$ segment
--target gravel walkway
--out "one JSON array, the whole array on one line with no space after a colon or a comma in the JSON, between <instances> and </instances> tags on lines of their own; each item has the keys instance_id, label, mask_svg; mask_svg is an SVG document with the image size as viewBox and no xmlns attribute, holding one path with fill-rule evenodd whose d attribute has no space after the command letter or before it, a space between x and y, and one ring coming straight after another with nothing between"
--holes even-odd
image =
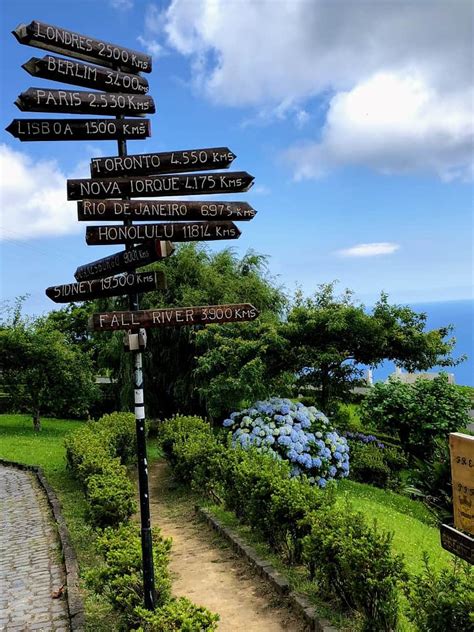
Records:
<instances>
[{"instance_id":1,"label":"gravel walkway","mask_svg":"<svg viewBox=\"0 0 474 632\"><path fill-rule=\"evenodd\" d=\"M6 632L31 631L66 632L70 629L65 596L53 600L52 594L65 584L64 570L60 555L58 540L48 503L33 474L26 471L0 466L0 629Z\"/></svg>"}]
</instances>

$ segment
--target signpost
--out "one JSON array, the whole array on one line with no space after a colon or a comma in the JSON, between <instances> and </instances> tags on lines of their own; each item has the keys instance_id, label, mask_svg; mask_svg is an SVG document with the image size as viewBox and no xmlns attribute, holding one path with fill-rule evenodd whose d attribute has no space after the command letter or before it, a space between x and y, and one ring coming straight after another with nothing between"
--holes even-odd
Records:
<instances>
[{"instance_id":1,"label":"signpost","mask_svg":"<svg viewBox=\"0 0 474 632\"><path fill-rule=\"evenodd\" d=\"M102 90L110 92L118 92L146 94L149 88L148 81L144 78L138 75L105 68L80 62L61 58L50 55L46 55L42 58L33 57L21 66L30 74L35 77Z\"/></svg>"},{"instance_id":2,"label":"signpost","mask_svg":"<svg viewBox=\"0 0 474 632\"><path fill-rule=\"evenodd\" d=\"M474 436L458 433L450 433L449 438L453 502L454 526L441 525L441 541L443 547L474 565L474 515Z\"/></svg>"},{"instance_id":3,"label":"signpost","mask_svg":"<svg viewBox=\"0 0 474 632\"><path fill-rule=\"evenodd\" d=\"M174 251L174 246L171 242L153 241L117 253L78 267L73 276L79 281L101 278L107 276L136 269L167 257L171 255Z\"/></svg>"},{"instance_id":4,"label":"signpost","mask_svg":"<svg viewBox=\"0 0 474 632\"><path fill-rule=\"evenodd\" d=\"M150 174L173 173L198 170L219 169L228 168L236 157L226 146L213 148L144 154L91 159L91 175L94 179L98 177L147 175Z\"/></svg>"},{"instance_id":5,"label":"signpost","mask_svg":"<svg viewBox=\"0 0 474 632\"><path fill-rule=\"evenodd\" d=\"M67 186L68 200L97 199L102 199L118 197L144 197L188 195L245 192L252 186L254 178L246 172L232 172L228 173L192 174L135 177L131 178L95 179L67 179Z\"/></svg>"},{"instance_id":6,"label":"signpost","mask_svg":"<svg viewBox=\"0 0 474 632\"><path fill-rule=\"evenodd\" d=\"M75 283L68 284L49 287L45 291L46 295L52 300L57 303L64 303L76 301L82 301L109 296L118 296L128 294L132 292L143 292L152 291L158 289L166 289L165 277L164 272L153 272L132 274L130 273L122 275L105 277L97 280L86 280Z\"/></svg>"},{"instance_id":7,"label":"signpost","mask_svg":"<svg viewBox=\"0 0 474 632\"><path fill-rule=\"evenodd\" d=\"M36 141L53 140L57 141L68 140L107 140L130 139L144 139L150 136L150 119L126 119L118 120L96 119L14 119L6 129L13 136L21 141Z\"/></svg>"},{"instance_id":8,"label":"signpost","mask_svg":"<svg viewBox=\"0 0 474 632\"><path fill-rule=\"evenodd\" d=\"M152 59L149 55L120 46L98 39L83 35L75 32L38 21L32 21L29 25L21 24L11 32L19 43L51 51L87 61L93 62L110 67L126 67L132 72L152 72Z\"/></svg>"},{"instance_id":9,"label":"signpost","mask_svg":"<svg viewBox=\"0 0 474 632\"><path fill-rule=\"evenodd\" d=\"M98 331L125 330L125 348L132 353L139 485L144 598L144 607L153 611L156 603L149 498L142 363L142 351L146 346L146 328L200 325L250 321L258 317L258 311L249 303L148 310L139 310L137 293L166 288L164 274L159 272L132 273L138 268L171 255L174 249L173 241L236 239L242 233L231 220L251 220L257 213L248 203L240 202L130 200L129 198L245 192L252 186L254 178L246 172L196 174L197 171L227 169L236 157L226 146L127 156L126 139L142 139L150 136L150 122L141 116L155 111L154 100L147 95L149 82L137 73L151 71L151 56L45 23L35 21L18 26L12 33L20 43L79 59L73 61L48 54L41 58L33 57L21 67L33 76L92 89L87 91L41 88L30 88L19 95L15 103L21 111L114 115L116 119L14 119L6 130L21 141L54 140L118 140L118 157L94 158L91 164L92 179L67 180L68 200L78 200L78 220L123 220L123 225L105 225L86 227L87 244L126 243L125 250L78 267L75 273L76 282L46 288L46 295L57 303L87 300L109 296L129 295L129 311L93 314L89 326ZM176 220L171 222L133 225L134 220ZM139 118L125 119L125 115Z\"/></svg>"},{"instance_id":10,"label":"signpost","mask_svg":"<svg viewBox=\"0 0 474 632\"><path fill-rule=\"evenodd\" d=\"M89 326L96 331L105 330L114 330L164 327L214 324L232 322L241 322L255 320L259 314L258 310L251 304L234 304L192 307L186 307L135 311L120 311L94 314L89 321Z\"/></svg>"},{"instance_id":11,"label":"signpost","mask_svg":"<svg viewBox=\"0 0 474 632\"><path fill-rule=\"evenodd\" d=\"M218 221L226 220L239 221L247 221L253 219L257 213L247 202L208 201L183 201L147 200L82 200L77 203L78 221L89 221L122 220L127 219L144 221L155 220L169 220L180 221L195 220Z\"/></svg>"},{"instance_id":12,"label":"signpost","mask_svg":"<svg viewBox=\"0 0 474 632\"><path fill-rule=\"evenodd\" d=\"M122 226L118 225L90 226L86 228L86 244L91 245L104 245L126 243L132 244L152 240L172 240L176 242L203 241L208 241L228 239L238 239L242 233L233 222L221 222L192 222L145 224Z\"/></svg>"},{"instance_id":13,"label":"signpost","mask_svg":"<svg viewBox=\"0 0 474 632\"><path fill-rule=\"evenodd\" d=\"M140 116L155 113L155 105L152 97L145 95L118 93L106 93L91 91L65 90L34 88L30 88L21 93L15 101L15 105L23 112L50 112L84 114L125 115Z\"/></svg>"}]
</instances>

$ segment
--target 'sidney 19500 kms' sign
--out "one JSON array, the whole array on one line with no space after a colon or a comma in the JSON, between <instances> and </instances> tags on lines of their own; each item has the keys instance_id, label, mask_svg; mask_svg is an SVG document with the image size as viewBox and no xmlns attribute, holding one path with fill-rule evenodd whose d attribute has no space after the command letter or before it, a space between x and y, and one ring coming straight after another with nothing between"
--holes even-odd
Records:
<instances>
[{"instance_id":1,"label":"'sidney 19500 kms' sign","mask_svg":"<svg viewBox=\"0 0 474 632\"><path fill-rule=\"evenodd\" d=\"M140 76L100 67L57 57L51 55L47 55L42 58L32 58L22 66L31 76L102 90L109 92L117 92L146 94L149 88L147 80Z\"/></svg>"},{"instance_id":2,"label":"'sidney 19500 kms' sign","mask_svg":"<svg viewBox=\"0 0 474 632\"><path fill-rule=\"evenodd\" d=\"M41 88L30 88L20 94L14 103L22 111L71 113L82 114L127 115L141 116L155 112L155 105L152 97L145 95L118 93L106 93L90 91L64 90Z\"/></svg>"},{"instance_id":3,"label":"'sidney 19500 kms' sign","mask_svg":"<svg viewBox=\"0 0 474 632\"><path fill-rule=\"evenodd\" d=\"M134 225L114 225L94 226L86 228L86 244L91 245L101 245L127 243L138 243L155 239L171 240L178 242L236 239L240 237L241 232L233 222L183 222L177 223L142 224Z\"/></svg>"},{"instance_id":4,"label":"'sidney 19500 kms' sign","mask_svg":"<svg viewBox=\"0 0 474 632\"><path fill-rule=\"evenodd\" d=\"M55 52L65 54L69 56L111 67L125 67L133 72L152 72L152 59L149 55L65 29L37 21L33 21L28 25L20 24L12 33L20 43Z\"/></svg>"},{"instance_id":5,"label":"'sidney 19500 kms' sign","mask_svg":"<svg viewBox=\"0 0 474 632\"><path fill-rule=\"evenodd\" d=\"M196 170L208 170L228 168L236 157L227 147L211 148L155 153L99 158L91 159L91 176L95 178L125 175L130 176L191 171Z\"/></svg>"},{"instance_id":6,"label":"'sidney 19500 kms' sign","mask_svg":"<svg viewBox=\"0 0 474 632\"><path fill-rule=\"evenodd\" d=\"M109 140L132 139L143 139L150 136L150 119L123 119L119 120L97 119L14 119L6 129L10 133L21 141L72 140Z\"/></svg>"},{"instance_id":7,"label":"'sidney 19500 kms' sign","mask_svg":"<svg viewBox=\"0 0 474 632\"><path fill-rule=\"evenodd\" d=\"M252 186L254 178L246 172L232 172L226 173L169 175L165 176L149 176L130 178L98 179L68 179L67 185L68 200L95 199L102 199L124 197L142 197L189 195L211 193L226 193L245 192Z\"/></svg>"},{"instance_id":8,"label":"'sidney 19500 kms' sign","mask_svg":"<svg viewBox=\"0 0 474 632\"><path fill-rule=\"evenodd\" d=\"M187 307L138 311L132 312L114 312L94 314L89 321L89 328L96 330L107 330L130 329L148 328L172 326L186 326L248 321L256 319L259 314L258 310L251 304L228 304L226 305L219 305L196 307Z\"/></svg>"},{"instance_id":9,"label":"'sidney 19500 kms' sign","mask_svg":"<svg viewBox=\"0 0 474 632\"><path fill-rule=\"evenodd\" d=\"M87 280L76 283L54 286L50 287L45 290L46 295L52 300L57 303L64 303L76 301L82 301L109 296L118 296L126 294L146 292L166 288L165 277L164 272L149 272L147 273L129 273L121 275L105 277L97 280Z\"/></svg>"},{"instance_id":10,"label":"'sidney 19500 kms' sign","mask_svg":"<svg viewBox=\"0 0 474 632\"><path fill-rule=\"evenodd\" d=\"M77 281L95 279L139 268L148 264L170 256L174 251L174 246L171 242L161 241L152 241L133 248L131 248L78 267L74 275Z\"/></svg>"},{"instance_id":11,"label":"'sidney 19500 kms' sign","mask_svg":"<svg viewBox=\"0 0 474 632\"><path fill-rule=\"evenodd\" d=\"M175 220L179 221L194 220L218 221L223 220L244 221L251 220L257 213L247 202L204 201L128 200L82 200L77 203L79 221L125 220L129 219L145 221L156 220Z\"/></svg>"}]
</instances>

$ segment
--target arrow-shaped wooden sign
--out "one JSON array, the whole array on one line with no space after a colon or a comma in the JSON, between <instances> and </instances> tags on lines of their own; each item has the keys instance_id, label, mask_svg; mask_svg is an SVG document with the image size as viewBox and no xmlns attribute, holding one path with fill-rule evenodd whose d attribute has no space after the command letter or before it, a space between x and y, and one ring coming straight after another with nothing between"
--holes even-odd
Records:
<instances>
[{"instance_id":1,"label":"arrow-shaped wooden sign","mask_svg":"<svg viewBox=\"0 0 474 632\"><path fill-rule=\"evenodd\" d=\"M166 280L163 272L150 272L146 273L138 273L134 274L130 273L122 275L105 277L97 280L87 280L74 283L55 286L50 287L45 290L46 295L52 300L57 303L64 303L89 300L109 296L117 296L135 293L141 293L151 291L158 289L166 289Z\"/></svg>"},{"instance_id":2,"label":"arrow-shaped wooden sign","mask_svg":"<svg viewBox=\"0 0 474 632\"><path fill-rule=\"evenodd\" d=\"M72 84L110 92L147 94L149 88L148 81L144 78L135 74L125 73L79 62L56 57L51 55L47 55L42 58L32 58L22 66L30 75L63 83Z\"/></svg>"},{"instance_id":3,"label":"arrow-shaped wooden sign","mask_svg":"<svg viewBox=\"0 0 474 632\"><path fill-rule=\"evenodd\" d=\"M246 172L229 172L231 173L192 174L160 176L148 176L131 178L99 179L67 179L67 186L68 200L99 199L126 197L151 197L204 194L245 192L252 186L254 177Z\"/></svg>"},{"instance_id":4,"label":"arrow-shaped wooden sign","mask_svg":"<svg viewBox=\"0 0 474 632\"><path fill-rule=\"evenodd\" d=\"M21 141L25 141L102 140L143 139L150 136L150 119L123 119L119 120L99 119L14 119L6 129L13 136Z\"/></svg>"},{"instance_id":5,"label":"arrow-shaped wooden sign","mask_svg":"<svg viewBox=\"0 0 474 632\"><path fill-rule=\"evenodd\" d=\"M128 243L141 243L155 239L160 240L170 240L178 242L224 240L225 239L238 239L242 233L233 222L180 222L178 223L162 223L154 224L90 226L86 227L86 244L91 245L104 245Z\"/></svg>"},{"instance_id":6,"label":"arrow-shaped wooden sign","mask_svg":"<svg viewBox=\"0 0 474 632\"><path fill-rule=\"evenodd\" d=\"M106 93L90 91L60 90L55 90L44 88L31 88L21 93L15 101L15 105L23 112L53 112L83 114L125 115L140 116L155 113L155 105L152 97L145 95L117 93Z\"/></svg>"},{"instance_id":7,"label":"arrow-shaped wooden sign","mask_svg":"<svg viewBox=\"0 0 474 632\"><path fill-rule=\"evenodd\" d=\"M123 251L117 253L78 267L73 275L77 281L96 279L136 269L170 256L174 251L174 246L171 242L154 241Z\"/></svg>"},{"instance_id":8,"label":"arrow-shaped wooden sign","mask_svg":"<svg viewBox=\"0 0 474 632\"><path fill-rule=\"evenodd\" d=\"M137 220L145 221L156 220L167 220L182 221L193 220L220 221L224 220L241 221L247 221L253 219L257 213L247 202L203 201L130 200L82 200L77 203L78 221Z\"/></svg>"},{"instance_id":9,"label":"arrow-shaped wooden sign","mask_svg":"<svg viewBox=\"0 0 474 632\"><path fill-rule=\"evenodd\" d=\"M152 72L152 59L149 55L65 29L37 21L32 21L29 25L21 24L12 32L19 43L32 46L103 65L110 67L124 67L133 72Z\"/></svg>"},{"instance_id":10,"label":"arrow-shaped wooden sign","mask_svg":"<svg viewBox=\"0 0 474 632\"><path fill-rule=\"evenodd\" d=\"M251 304L232 304L195 307L186 307L149 310L141 310L133 312L127 312L123 311L93 314L89 320L89 328L96 330L111 330L149 328L214 324L218 324L230 322L241 322L255 320L259 314L258 310Z\"/></svg>"},{"instance_id":11,"label":"arrow-shaped wooden sign","mask_svg":"<svg viewBox=\"0 0 474 632\"><path fill-rule=\"evenodd\" d=\"M214 170L228 168L237 156L226 147L210 148L143 154L97 158L91 160L91 177L100 178L118 176L133 176L166 173L174 173L199 170Z\"/></svg>"}]
</instances>

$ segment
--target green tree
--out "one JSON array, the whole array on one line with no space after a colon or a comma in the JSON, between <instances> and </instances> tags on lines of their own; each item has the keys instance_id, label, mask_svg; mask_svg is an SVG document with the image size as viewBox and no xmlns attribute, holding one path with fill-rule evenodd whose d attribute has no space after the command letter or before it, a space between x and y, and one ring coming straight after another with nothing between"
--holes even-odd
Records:
<instances>
[{"instance_id":1,"label":"green tree","mask_svg":"<svg viewBox=\"0 0 474 632\"><path fill-rule=\"evenodd\" d=\"M4 387L11 397L15 409L32 413L34 430L38 432L41 428L40 416L44 414L80 416L86 414L90 405L97 396L97 388L94 381L94 374L89 356L72 343L64 333L53 329L47 319L23 317L21 313L21 299L7 317L0 325L0 365Z\"/></svg>"},{"instance_id":2,"label":"green tree","mask_svg":"<svg viewBox=\"0 0 474 632\"><path fill-rule=\"evenodd\" d=\"M407 306L389 305L387 295L383 293L371 312L354 300L352 291L346 290L339 297L335 293L335 282L320 285L319 290L313 297L305 299L299 294L281 333L289 342L288 364L297 375L299 386L310 385L315 389L315 395L323 411L328 411L333 401L344 397L362 376L362 365L375 367L385 360L392 360L407 370L425 370L435 365L448 366L458 363L450 355L455 343L454 339L444 340L453 328L447 327L426 332L426 314L415 312Z\"/></svg>"}]
</instances>

